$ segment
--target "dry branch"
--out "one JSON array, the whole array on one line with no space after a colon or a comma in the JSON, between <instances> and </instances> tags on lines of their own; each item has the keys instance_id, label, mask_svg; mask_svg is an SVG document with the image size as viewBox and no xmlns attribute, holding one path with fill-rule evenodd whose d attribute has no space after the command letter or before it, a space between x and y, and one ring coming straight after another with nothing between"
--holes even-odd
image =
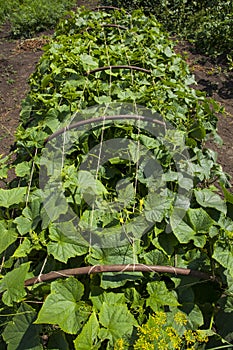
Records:
<instances>
[{"instance_id":1,"label":"dry branch","mask_svg":"<svg viewBox=\"0 0 233 350\"><path fill-rule=\"evenodd\" d=\"M125 11L127 14L128 12L124 10L121 8L116 7L112 6L97 6L99 7L95 7L90 10L94 11L109 10Z\"/></svg>"},{"instance_id":2,"label":"dry branch","mask_svg":"<svg viewBox=\"0 0 233 350\"><path fill-rule=\"evenodd\" d=\"M57 278L73 276L81 275L86 274L92 274L108 272L117 272L121 273L128 272L146 272L167 273L176 275L180 275L189 276L205 280L213 280L214 277L206 273L200 271L183 268L174 267L170 266L148 265L140 264L130 264L126 265L120 264L118 265L103 265L89 266L69 269L57 271L52 271L46 274L41 275L33 278L31 278L25 281L25 286L29 286L38 283L57 279Z\"/></svg>"},{"instance_id":3,"label":"dry branch","mask_svg":"<svg viewBox=\"0 0 233 350\"><path fill-rule=\"evenodd\" d=\"M105 121L120 120L124 119L128 120L131 119L153 123L155 123L161 125L166 129L166 125L165 122L155 119L150 118L145 116L133 115L114 115L112 116L103 116L80 121L73 124L71 124L57 131L48 137L44 142L45 144L53 139L58 136L69 130L76 129L81 126L91 124L97 122Z\"/></svg>"},{"instance_id":4,"label":"dry branch","mask_svg":"<svg viewBox=\"0 0 233 350\"><path fill-rule=\"evenodd\" d=\"M106 28L105 27L121 29L126 30L128 30L128 28L124 26L115 24L100 24L100 27ZM86 28L81 31L82 33L86 31L90 31L97 28L93 27L88 27Z\"/></svg>"},{"instance_id":5,"label":"dry branch","mask_svg":"<svg viewBox=\"0 0 233 350\"><path fill-rule=\"evenodd\" d=\"M107 66L101 67L91 70L87 72L86 71L86 75L91 75L89 74L95 73L97 72L112 69L110 70L117 69L129 69L134 70L141 71L148 74L151 74L151 71L144 68L138 67L139 66L123 65L117 65L113 66Z\"/></svg>"}]
</instances>

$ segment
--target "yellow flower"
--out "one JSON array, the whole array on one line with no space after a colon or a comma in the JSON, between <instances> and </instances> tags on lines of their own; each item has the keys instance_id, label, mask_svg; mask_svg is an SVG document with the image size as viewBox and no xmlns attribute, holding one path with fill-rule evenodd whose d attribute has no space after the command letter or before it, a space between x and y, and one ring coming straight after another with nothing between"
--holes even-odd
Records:
<instances>
[{"instance_id":1,"label":"yellow flower","mask_svg":"<svg viewBox=\"0 0 233 350\"><path fill-rule=\"evenodd\" d=\"M118 339L114 347L114 350L124 350L124 340L122 339Z\"/></svg>"},{"instance_id":2,"label":"yellow flower","mask_svg":"<svg viewBox=\"0 0 233 350\"><path fill-rule=\"evenodd\" d=\"M162 311L158 311L153 317L156 325L162 325L166 324L167 319L166 314L166 313Z\"/></svg>"},{"instance_id":3,"label":"yellow flower","mask_svg":"<svg viewBox=\"0 0 233 350\"><path fill-rule=\"evenodd\" d=\"M144 204L144 199L140 199L139 202L139 211L142 211L142 208Z\"/></svg>"},{"instance_id":4,"label":"yellow flower","mask_svg":"<svg viewBox=\"0 0 233 350\"><path fill-rule=\"evenodd\" d=\"M185 314L181 312L177 312L174 317L174 321L179 325L186 325L187 323L187 319Z\"/></svg>"},{"instance_id":5,"label":"yellow flower","mask_svg":"<svg viewBox=\"0 0 233 350\"><path fill-rule=\"evenodd\" d=\"M148 325L149 324L146 324L140 327L139 328L141 333L145 335L148 335L146 334L150 333L150 329Z\"/></svg>"},{"instance_id":6,"label":"yellow flower","mask_svg":"<svg viewBox=\"0 0 233 350\"><path fill-rule=\"evenodd\" d=\"M176 332L174 328L172 327L166 327L166 331L167 335L171 338L175 336L173 335L176 335Z\"/></svg>"},{"instance_id":7,"label":"yellow flower","mask_svg":"<svg viewBox=\"0 0 233 350\"><path fill-rule=\"evenodd\" d=\"M172 327L167 327L165 331L166 331L166 333L169 337L170 338L170 342L171 342L174 349L180 349L180 346L182 342L181 339L177 333L177 331Z\"/></svg>"},{"instance_id":8,"label":"yellow flower","mask_svg":"<svg viewBox=\"0 0 233 350\"><path fill-rule=\"evenodd\" d=\"M152 327L151 330L149 337L149 338L151 341L158 340L161 335L161 333L160 329L156 327Z\"/></svg>"},{"instance_id":9,"label":"yellow flower","mask_svg":"<svg viewBox=\"0 0 233 350\"><path fill-rule=\"evenodd\" d=\"M168 348L166 341L163 339L161 339L158 343L158 350L167 350Z\"/></svg>"},{"instance_id":10,"label":"yellow flower","mask_svg":"<svg viewBox=\"0 0 233 350\"><path fill-rule=\"evenodd\" d=\"M124 221L122 217L119 219L119 220L121 224L124 224Z\"/></svg>"},{"instance_id":11,"label":"yellow flower","mask_svg":"<svg viewBox=\"0 0 233 350\"><path fill-rule=\"evenodd\" d=\"M187 345L191 345L191 344L196 342L196 336L195 332L190 331L192 330L187 330L184 332L184 336L187 343Z\"/></svg>"},{"instance_id":12,"label":"yellow flower","mask_svg":"<svg viewBox=\"0 0 233 350\"><path fill-rule=\"evenodd\" d=\"M196 333L196 338L198 342L208 342L208 336L204 334L203 333L201 330L197 330Z\"/></svg>"},{"instance_id":13,"label":"yellow flower","mask_svg":"<svg viewBox=\"0 0 233 350\"><path fill-rule=\"evenodd\" d=\"M154 350L154 345L150 343L146 340L144 336L140 337L137 341L134 346L134 350Z\"/></svg>"}]
</instances>

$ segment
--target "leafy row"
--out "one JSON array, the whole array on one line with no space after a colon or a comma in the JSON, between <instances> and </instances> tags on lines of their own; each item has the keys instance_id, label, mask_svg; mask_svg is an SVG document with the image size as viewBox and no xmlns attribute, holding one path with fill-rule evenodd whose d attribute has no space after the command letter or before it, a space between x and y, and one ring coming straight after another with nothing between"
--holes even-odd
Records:
<instances>
[{"instance_id":1,"label":"leafy row","mask_svg":"<svg viewBox=\"0 0 233 350\"><path fill-rule=\"evenodd\" d=\"M52 42L45 47L45 52L30 80L30 91L22 105L21 120L16 137L15 161L10 166L17 176L5 189L0 189L1 263L1 279L0 283L2 327L1 347L9 349L76 349L165 348L164 340L168 349L199 348L207 341L209 346L231 341L232 265L232 197L227 190L227 177L217 163L215 153L205 148L203 143L210 137L219 138L216 131L217 113L220 109L215 101L206 99L204 95L190 87L194 82L184 61L174 53L171 41L154 17L150 18L137 11L129 15L123 11L107 12L78 11L59 24ZM62 278L50 283L38 283L25 289L24 280L49 272L78 267L112 264L141 264L188 268L207 273L212 277L204 281L200 278L147 272L125 272ZM6 180L9 169L8 159L1 159L0 177ZM223 193L222 198L212 183L219 178ZM150 331L157 328L160 324L162 328L161 336ZM132 65L146 69L148 73L132 69ZM95 71L103 66L109 69Z\"/></svg>"},{"instance_id":2,"label":"leafy row","mask_svg":"<svg viewBox=\"0 0 233 350\"><path fill-rule=\"evenodd\" d=\"M101 5L112 5L125 8L127 10L131 11L142 7L146 14L154 14L158 20L162 23L164 28L173 34L180 35L191 41L199 52L216 57L220 56L224 57L228 56L230 63L233 55L233 43L232 39L233 35L232 29L233 17L233 6L232 1L215 0L195 1L190 2L182 0L165 1L143 0L135 0L131 1L127 0L116 0L112 1L108 0L102 0Z\"/></svg>"}]
</instances>

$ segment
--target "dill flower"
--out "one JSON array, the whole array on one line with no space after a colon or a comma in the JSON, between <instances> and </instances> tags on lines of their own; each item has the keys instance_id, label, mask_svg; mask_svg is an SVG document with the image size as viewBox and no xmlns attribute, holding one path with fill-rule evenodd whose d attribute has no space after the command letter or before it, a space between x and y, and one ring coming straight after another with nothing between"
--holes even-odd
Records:
<instances>
[{"instance_id":1,"label":"dill flower","mask_svg":"<svg viewBox=\"0 0 233 350\"><path fill-rule=\"evenodd\" d=\"M190 345L195 343L196 341L196 336L195 332L194 332L191 330L186 330L184 333L184 337L187 343L187 345Z\"/></svg>"},{"instance_id":2,"label":"dill flower","mask_svg":"<svg viewBox=\"0 0 233 350\"><path fill-rule=\"evenodd\" d=\"M134 350L153 350L155 349L153 344L147 341L143 335L142 337L140 337L137 341L134 346Z\"/></svg>"},{"instance_id":3,"label":"dill flower","mask_svg":"<svg viewBox=\"0 0 233 350\"><path fill-rule=\"evenodd\" d=\"M124 340L122 339L118 339L114 347L114 350L124 350Z\"/></svg>"},{"instance_id":4,"label":"dill flower","mask_svg":"<svg viewBox=\"0 0 233 350\"><path fill-rule=\"evenodd\" d=\"M167 341L166 343L165 339L161 339L158 343L158 350L168 350L169 349L167 345Z\"/></svg>"},{"instance_id":5,"label":"dill flower","mask_svg":"<svg viewBox=\"0 0 233 350\"><path fill-rule=\"evenodd\" d=\"M167 335L170 339L170 343L172 344L173 348L178 350L182 347L181 346L182 341L179 335L176 330L173 327L169 326L171 327L166 327L166 329L165 330Z\"/></svg>"},{"instance_id":6,"label":"dill flower","mask_svg":"<svg viewBox=\"0 0 233 350\"><path fill-rule=\"evenodd\" d=\"M196 333L196 338L198 342L206 342L207 344L208 340L208 336L206 334L202 334L204 333L200 330L197 330Z\"/></svg>"},{"instance_id":7,"label":"dill flower","mask_svg":"<svg viewBox=\"0 0 233 350\"><path fill-rule=\"evenodd\" d=\"M185 314L181 312L177 312L174 317L174 321L179 325L186 325L187 323L187 319Z\"/></svg>"},{"instance_id":8,"label":"dill flower","mask_svg":"<svg viewBox=\"0 0 233 350\"><path fill-rule=\"evenodd\" d=\"M167 321L167 317L165 312L161 311L158 311L153 317L155 324L159 326L165 325Z\"/></svg>"}]
</instances>

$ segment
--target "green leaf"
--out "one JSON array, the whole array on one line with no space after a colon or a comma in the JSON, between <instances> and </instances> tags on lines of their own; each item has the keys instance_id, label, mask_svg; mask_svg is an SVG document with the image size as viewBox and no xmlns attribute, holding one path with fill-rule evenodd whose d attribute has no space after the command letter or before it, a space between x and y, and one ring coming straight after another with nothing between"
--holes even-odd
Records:
<instances>
[{"instance_id":1,"label":"green leaf","mask_svg":"<svg viewBox=\"0 0 233 350\"><path fill-rule=\"evenodd\" d=\"M60 129L61 127L61 123L58 118L58 115L57 115L54 117L49 116L47 112L47 115L45 119L44 120L45 124L46 122L46 126L48 126L53 133ZM58 114L58 111L54 112L57 114Z\"/></svg>"},{"instance_id":2,"label":"green leaf","mask_svg":"<svg viewBox=\"0 0 233 350\"><path fill-rule=\"evenodd\" d=\"M99 336L101 340L109 339L111 344L113 345L115 341L126 336L131 336L134 326L137 326L137 322L133 316L129 311L125 304L121 305L121 304L114 305L112 304L110 305L104 302L101 308L99 315L99 323L106 328L101 328L99 332Z\"/></svg>"},{"instance_id":3,"label":"green leaf","mask_svg":"<svg viewBox=\"0 0 233 350\"><path fill-rule=\"evenodd\" d=\"M49 336L49 340L47 345L47 349L56 350L69 350L70 348L69 344L66 339L65 335L63 331L59 330L59 331L54 332Z\"/></svg>"},{"instance_id":4,"label":"green leaf","mask_svg":"<svg viewBox=\"0 0 233 350\"><path fill-rule=\"evenodd\" d=\"M181 221L179 216L176 220L176 218L175 215L171 217L171 225L174 234L180 243L185 244L183 243L187 243L192 239L194 239L195 233L195 232L187 223L182 220Z\"/></svg>"},{"instance_id":5,"label":"green leaf","mask_svg":"<svg viewBox=\"0 0 233 350\"><path fill-rule=\"evenodd\" d=\"M3 179L8 177L9 166L8 165L9 158L7 157L2 158L2 156L0 153L0 179Z\"/></svg>"},{"instance_id":6,"label":"green leaf","mask_svg":"<svg viewBox=\"0 0 233 350\"><path fill-rule=\"evenodd\" d=\"M155 247L156 248L163 252L164 258L166 257L164 256L170 257L173 255L175 247L178 245L178 241L174 234L171 232L165 234L165 233L155 237L152 241L152 243ZM170 262L170 259L169 260Z\"/></svg>"},{"instance_id":7,"label":"green leaf","mask_svg":"<svg viewBox=\"0 0 233 350\"><path fill-rule=\"evenodd\" d=\"M24 196L25 197L27 191L27 187L18 187L20 188L6 189L8 190L2 189L0 189L0 205L3 207L8 208L13 205L18 204L24 201L25 200Z\"/></svg>"},{"instance_id":8,"label":"green leaf","mask_svg":"<svg viewBox=\"0 0 233 350\"><path fill-rule=\"evenodd\" d=\"M65 197L63 197L59 191L52 194L51 196L51 189L49 189L49 194L45 202L41 211L41 217L43 221L43 229L44 227L44 222L48 223L47 222L49 219L49 222L53 222L60 219L61 216L67 213L68 209L68 203Z\"/></svg>"},{"instance_id":9,"label":"green leaf","mask_svg":"<svg viewBox=\"0 0 233 350\"><path fill-rule=\"evenodd\" d=\"M191 311L187 314L188 322L192 329L197 329L203 325L204 323L203 316L201 311L197 305L194 305Z\"/></svg>"},{"instance_id":10,"label":"green leaf","mask_svg":"<svg viewBox=\"0 0 233 350\"><path fill-rule=\"evenodd\" d=\"M28 238L24 238L22 242L17 248L14 253L13 256L13 257L18 258L26 257L30 252L33 248L33 246L31 242Z\"/></svg>"},{"instance_id":11,"label":"green leaf","mask_svg":"<svg viewBox=\"0 0 233 350\"><path fill-rule=\"evenodd\" d=\"M95 95L94 100L98 103L100 104L111 103L111 98L112 97L103 95L98 97L96 96Z\"/></svg>"},{"instance_id":12,"label":"green leaf","mask_svg":"<svg viewBox=\"0 0 233 350\"><path fill-rule=\"evenodd\" d=\"M35 319L37 314L35 310L30 306L25 303L22 303L17 311L16 315L13 318L7 325L2 334L3 338L8 345L7 350L23 350L27 349L38 350L42 350L43 347L40 341L41 340L40 333L40 326L34 325L33 323Z\"/></svg>"},{"instance_id":13,"label":"green leaf","mask_svg":"<svg viewBox=\"0 0 233 350\"><path fill-rule=\"evenodd\" d=\"M88 262L92 265L98 265L119 264L130 264L134 258L134 254L133 247L129 244L130 245L120 246L120 247L106 248L107 249L97 247L93 248L90 255L87 259Z\"/></svg>"},{"instance_id":14,"label":"green leaf","mask_svg":"<svg viewBox=\"0 0 233 350\"><path fill-rule=\"evenodd\" d=\"M81 54L80 57L81 62L85 70L86 69L93 69L98 67L98 63L95 61L94 61L93 57L85 53L83 54Z\"/></svg>"},{"instance_id":15,"label":"green leaf","mask_svg":"<svg viewBox=\"0 0 233 350\"><path fill-rule=\"evenodd\" d=\"M6 305L11 306L12 306L14 302L19 302L23 299L26 294L26 292L24 286L24 282L30 266L30 262L29 262L21 264L18 268L16 268L6 274L0 282L0 292L5 291L2 296L2 300Z\"/></svg>"},{"instance_id":16,"label":"green leaf","mask_svg":"<svg viewBox=\"0 0 233 350\"><path fill-rule=\"evenodd\" d=\"M228 244L219 242L217 241L214 246L214 251L212 256L219 264L227 269L233 278L233 249L232 244Z\"/></svg>"},{"instance_id":17,"label":"green leaf","mask_svg":"<svg viewBox=\"0 0 233 350\"><path fill-rule=\"evenodd\" d=\"M157 222L161 222L165 214L166 210L168 210L169 209L171 204L171 200L168 198L160 196L157 194L149 194L146 199L145 204L145 216L148 221L153 223Z\"/></svg>"},{"instance_id":18,"label":"green leaf","mask_svg":"<svg viewBox=\"0 0 233 350\"><path fill-rule=\"evenodd\" d=\"M219 219L218 221L218 225L223 229L226 236L232 239L233 237L233 220L229 217L222 214Z\"/></svg>"},{"instance_id":19,"label":"green leaf","mask_svg":"<svg viewBox=\"0 0 233 350\"><path fill-rule=\"evenodd\" d=\"M191 207L188 211L188 216L190 220L191 224L193 228L196 233L208 233L211 227L215 223L203 208L191 209Z\"/></svg>"},{"instance_id":20,"label":"green leaf","mask_svg":"<svg viewBox=\"0 0 233 350\"><path fill-rule=\"evenodd\" d=\"M182 220L179 222L174 224L175 220L175 216L173 216L171 220L171 225L173 228L173 224L174 226L173 232L176 237L180 243L184 244L189 242L192 239L196 247L198 247L203 248L206 242L206 236L204 235L200 235L196 234L199 232L194 231L194 229L184 221Z\"/></svg>"},{"instance_id":21,"label":"green leaf","mask_svg":"<svg viewBox=\"0 0 233 350\"><path fill-rule=\"evenodd\" d=\"M95 344L97 342L97 338L99 327L99 323L95 312L93 312L90 317L86 324L84 326L81 332L78 336L74 341L75 349L80 350L94 350L99 349L99 345Z\"/></svg>"},{"instance_id":22,"label":"green leaf","mask_svg":"<svg viewBox=\"0 0 233 350\"><path fill-rule=\"evenodd\" d=\"M135 195L135 193L134 184L132 183L127 179L123 179L119 181L118 182L116 188L118 194L118 198L117 199L119 202L124 204L124 206L126 206L134 199Z\"/></svg>"},{"instance_id":23,"label":"green leaf","mask_svg":"<svg viewBox=\"0 0 233 350\"><path fill-rule=\"evenodd\" d=\"M145 258L145 263L148 265L167 265L169 264L169 260L167 256L164 253L157 249L155 249L151 251L144 254L143 255L144 260Z\"/></svg>"},{"instance_id":24,"label":"green leaf","mask_svg":"<svg viewBox=\"0 0 233 350\"><path fill-rule=\"evenodd\" d=\"M75 228L71 222L61 222L59 225L53 224L49 226L49 235L50 241L47 246L48 254L53 254L54 258L58 260L66 263L69 258L77 256L83 255L88 252L88 248L87 243Z\"/></svg>"},{"instance_id":25,"label":"green leaf","mask_svg":"<svg viewBox=\"0 0 233 350\"><path fill-rule=\"evenodd\" d=\"M51 283L51 292L46 299L41 309L35 322L37 324L49 324L58 325L65 332L69 334L76 334L82 328L82 324L87 320L90 314L90 307L80 300L84 292L84 286L75 278L71 277L65 280L56 281Z\"/></svg>"},{"instance_id":26,"label":"green leaf","mask_svg":"<svg viewBox=\"0 0 233 350\"><path fill-rule=\"evenodd\" d=\"M12 229L7 229L7 228L4 221L0 221L0 254L4 251L13 243L17 240L18 236L17 232L16 232Z\"/></svg>"},{"instance_id":27,"label":"green leaf","mask_svg":"<svg viewBox=\"0 0 233 350\"><path fill-rule=\"evenodd\" d=\"M22 162L18 164L17 165L15 169L15 172L18 177L24 177L26 175L30 175L31 167L31 166L30 162Z\"/></svg>"},{"instance_id":28,"label":"green leaf","mask_svg":"<svg viewBox=\"0 0 233 350\"><path fill-rule=\"evenodd\" d=\"M170 47L168 46L167 46L164 51L165 55L169 58L172 57L173 53Z\"/></svg>"},{"instance_id":29,"label":"green leaf","mask_svg":"<svg viewBox=\"0 0 233 350\"><path fill-rule=\"evenodd\" d=\"M161 281L153 281L155 282L151 282L147 283L147 290L150 296L149 297L146 302L146 305L151 307L151 309L155 312L159 310L161 306L178 306L180 305L176 297L174 292L168 290L166 286L165 282Z\"/></svg>"},{"instance_id":30,"label":"green leaf","mask_svg":"<svg viewBox=\"0 0 233 350\"><path fill-rule=\"evenodd\" d=\"M13 221L17 224L17 228L19 232L21 235L25 235L26 233L30 232L31 228L32 222L30 219L23 216L19 216Z\"/></svg>"},{"instance_id":31,"label":"green leaf","mask_svg":"<svg viewBox=\"0 0 233 350\"><path fill-rule=\"evenodd\" d=\"M123 304L125 303L125 298L124 293L110 292L103 292L103 290L101 288L93 287L91 291L91 295L90 298L95 309L99 311L100 311L102 306L103 302L105 302L110 305Z\"/></svg>"},{"instance_id":32,"label":"green leaf","mask_svg":"<svg viewBox=\"0 0 233 350\"><path fill-rule=\"evenodd\" d=\"M85 197L85 198L92 195L102 195L107 193L107 191L103 184L98 180L88 171L83 170L79 170L77 174L77 185L79 186L79 190Z\"/></svg>"},{"instance_id":33,"label":"green leaf","mask_svg":"<svg viewBox=\"0 0 233 350\"><path fill-rule=\"evenodd\" d=\"M203 125L198 122L197 122L193 124L191 128L192 129L189 135L190 136L195 139L199 140L200 141L204 139L206 135L206 131Z\"/></svg>"},{"instance_id":34,"label":"green leaf","mask_svg":"<svg viewBox=\"0 0 233 350\"><path fill-rule=\"evenodd\" d=\"M216 325L218 330L218 334L226 340L227 342L232 343L233 339L233 331L232 327L233 321L233 312L225 312L225 310L221 310L217 313L216 318ZM225 349L231 349L232 346L229 346Z\"/></svg>"},{"instance_id":35,"label":"green leaf","mask_svg":"<svg viewBox=\"0 0 233 350\"><path fill-rule=\"evenodd\" d=\"M144 318L144 307L143 309L144 303L144 298L142 298L140 293L133 287L125 289L125 298L126 298L128 303L130 304L130 308L133 309L137 310L137 313L140 309L140 313L143 318Z\"/></svg>"},{"instance_id":36,"label":"green leaf","mask_svg":"<svg viewBox=\"0 0 233 350\"><path fill-rule=\"evenodd\" d=\"M226 203L222 200L220 196L209 189L205 189L199 190L201 189L197 190L194 190L194 192L197 202L202 206L208 208L213 208L222 212L225 214L226 214L227 210Z\"/></svg>"},{"instance_id":37,"label":"green leaf","mask_svg":"<svg viewBox=\"0 0 233 350\"><path fill-rule=\"evenodd\" d=\"M224 185L221 185L221 189L222 188L225 200L230 203L233 204L233 194L229 191L226 189Z\"/></svg>"},{"instance_id":38,"label":"green leaf","mask_svg":"<svg viewBox=\"0 0 233 350\"><path fill-rule=\"evenodd\" d=\"M140 133L139 138L143 145L145 145L147 149L153 149L158 147L159 145L159 143L157 139L153 137L146 136L146 135L141 134Z\"/></svg>"}]
</instances>

